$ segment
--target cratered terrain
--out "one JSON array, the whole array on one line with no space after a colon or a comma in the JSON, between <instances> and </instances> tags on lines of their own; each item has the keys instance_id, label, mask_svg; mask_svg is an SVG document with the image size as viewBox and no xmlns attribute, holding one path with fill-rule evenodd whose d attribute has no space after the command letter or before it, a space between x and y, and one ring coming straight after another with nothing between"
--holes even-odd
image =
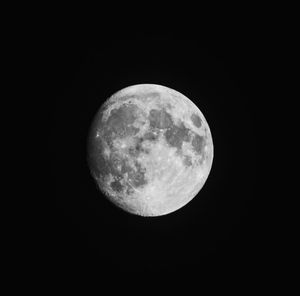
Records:
<instances>
[{"instance_id":1,"label":"cratered terrain","mask_svg":"<svg viewBox=\"0 0 300 296\"><path fill-rule=\"evenodd\" d=\"M181 208L193 199L200 191L207 179L212 166L213 156L213 144L211 132L205 117L196 105L184 95L168 87L152 84L140 84L127 87L119 91L106 100L97 113L91 127L88 142L88 161L91 173L99 188L113 204L130 213L143 216L161 216L175 211Z\"/></svg>"}]
</instances>

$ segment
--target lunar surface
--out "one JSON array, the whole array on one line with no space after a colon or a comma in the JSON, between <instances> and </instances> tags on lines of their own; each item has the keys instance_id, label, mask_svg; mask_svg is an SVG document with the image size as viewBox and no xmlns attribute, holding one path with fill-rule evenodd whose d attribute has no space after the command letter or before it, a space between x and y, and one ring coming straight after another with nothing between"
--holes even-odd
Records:
<instances>
[{"instance_id":1,"label":"lunar surface","mask_svg":"<svg viewBox=\"0 0 300 296\"><path fill-rule=\"evenodd\" d=\"M88 143L88 160L90 171L100 190L114 204L127 212L142 216L156 216L165 215L181 208L193 199L200 191L207 179L212 166L213 156L213 145L211 133L207 122L203 114L194 103L182 94L165 86L150 84L140 84L125 88L112 95L101 107L96 115L91 127Z\"/></svg>"}]
</instances>

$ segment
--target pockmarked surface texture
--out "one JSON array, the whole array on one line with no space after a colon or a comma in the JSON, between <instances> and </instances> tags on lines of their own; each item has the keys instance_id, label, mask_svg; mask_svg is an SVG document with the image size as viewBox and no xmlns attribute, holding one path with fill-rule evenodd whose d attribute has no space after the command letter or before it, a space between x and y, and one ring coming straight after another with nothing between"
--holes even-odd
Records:
<instances>
[{"instance_id":1,"label":"pockmarked surface texture","mask_svg":"<svg viewBox=\"0 0 300 296\"><path fill-rule=\"evenodd\" d=\"M213 159L213 145L211 133L206 119L196 105L190 100L179 92L163 86L151 84L141 84L125 88L111 96L101 107L93 122L89 137L88 160L91 173L101 190L111 202L129 213L145 216L158 216L167 214L177 210L185 205L195 197L203 186L209 174Z\"/></svg>"}]
</instances>

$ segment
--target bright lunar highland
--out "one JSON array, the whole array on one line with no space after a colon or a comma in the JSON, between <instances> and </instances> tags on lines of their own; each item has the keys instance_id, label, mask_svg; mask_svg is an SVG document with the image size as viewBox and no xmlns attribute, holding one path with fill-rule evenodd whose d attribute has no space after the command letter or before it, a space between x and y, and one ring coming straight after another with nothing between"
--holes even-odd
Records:
<instances>
[{"instance_id":1,"label":"bright lunar highland","mask_svg":"<svg viewBox=\"0 0 300 296\"><path fill-rule=\"evenodd\" d=\"M207 179L212 166L213 158L213 144L211 132L205 117L196 105L184 95L174 90L164 86L152 84L140 84L127 87L119 91L106 100L97 113L91 126L88 141L88 162L91 173L99 188L112 203L129 213L144 216L161 216L175 211L181 208L193 199L200 191Z\"/></svg>"}]
</instances>

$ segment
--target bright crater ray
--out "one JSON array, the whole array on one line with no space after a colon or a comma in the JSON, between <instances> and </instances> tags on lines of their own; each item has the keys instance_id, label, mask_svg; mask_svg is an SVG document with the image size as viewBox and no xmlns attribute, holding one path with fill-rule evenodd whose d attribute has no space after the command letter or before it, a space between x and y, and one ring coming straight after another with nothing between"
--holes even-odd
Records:
<instances>
[{"instance_id":1,"label":"bright crater ray","mask_svg":"<svg viewBox=\"0 0 300 296\"><path fill-rule=\"evenodd\" d=\"M145 216L159 216L173 212L184 206L196 196L203 186L209 174L213 159L213 145L211 133L205 117L193 102L179 92L163 86L151 84L141 84L125 88L111 96L101 107L92 124L89 139L88 160L91 173L101 190L113 204L130 213Z\"/></svg>"}]
</instances>

